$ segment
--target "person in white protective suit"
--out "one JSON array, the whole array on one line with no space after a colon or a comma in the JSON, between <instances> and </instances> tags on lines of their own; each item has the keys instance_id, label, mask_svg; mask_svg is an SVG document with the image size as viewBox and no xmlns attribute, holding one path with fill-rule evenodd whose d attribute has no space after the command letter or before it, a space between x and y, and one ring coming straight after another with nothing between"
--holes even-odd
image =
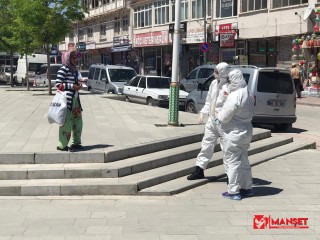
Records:
<instances>
[{"instance_id":1,"label":"person in white protective suit","mask_svg":"<svg viewBox=\"0 0 320 240\"><path fill-rule=\"evenodd\" d=\"M253 115L254 103L253 98L250 94L244 78L240 70L235 69L229 73L228 77L230 82L228 86L229 94L222 108L219 112L214 120L214 122L218 127L220 124L223 135L222 141L224 156L224 163L225 169L228 179L228 183L227 192L222 193L222 197L234 200L241 200L243 196L253 196L252 185L252 177L251 168L248 159L248 151L252 137L252 126L251 122Z\"/></svg>"},{"instance_id":2,"label":"person in white protective suit","mask_svg":"<svg viewBox=\"0 0 320 240\"><path fill-rule=\"evenodd\" d=\"M220 62L216 67L214 74L215 78L210 85L205 104L203 108L201 109L199 117L199 122L202 123L205 115L209 115L205 128L204 136L202 140L202 147L197 157L196 164L196 169L192 174L187 177L188 180L193 180L200 179L204 178L204 169L206 169L209 162L213 155L215 146L219 137L220 137L222 133L220 127L215 125L213 121L219 111L220 111L227 96L224 92L226 91L227 82L227 78L229 71L229 65L224 62Z\"/></svg>"}]
</instances>

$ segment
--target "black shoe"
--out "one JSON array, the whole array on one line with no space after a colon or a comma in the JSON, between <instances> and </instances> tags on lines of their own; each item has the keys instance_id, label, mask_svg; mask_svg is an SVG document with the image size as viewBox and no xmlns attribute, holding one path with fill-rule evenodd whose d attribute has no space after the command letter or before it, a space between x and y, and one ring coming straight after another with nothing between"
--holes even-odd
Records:
<instances>
[{"instance_id":1,"label":"black shoe","mask_svg":"<svg viewBox=\"0 0 320 240\"><path fill-rule=\"evenodd\" d=\"M62 151L68 151L69 149L67 145L65 148L63 148L57 147L57 150Z\"/></svg>"},{"instance_id":2,"label":"black shoe","mask_svg":"<svg viewBox=\"0 0 320 240\"><path fill-rule=\"evenodd\" d=\"M78 150L82 150L85 148L80 144L72 144L70 147L70 151Z\"/></svg>"},{"instance_id":3,"label":"black shoe","mask_svg":"<svg viewBox=\"0 0 320 240\"><path fill-rule=\"evenodd\" d=\"M198 166L196 166L196 170L190 175L186 178L189 180L203 179L204 177L204 170Z\"/></svg>"}]
</instances>

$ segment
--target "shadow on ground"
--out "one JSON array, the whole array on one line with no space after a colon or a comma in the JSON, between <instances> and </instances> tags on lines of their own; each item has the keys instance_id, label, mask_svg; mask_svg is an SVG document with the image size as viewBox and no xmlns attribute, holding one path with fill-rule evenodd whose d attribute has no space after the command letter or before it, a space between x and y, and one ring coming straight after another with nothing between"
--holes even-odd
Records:
<instances>
[{"instance_id":1,"label":"shadow on ground","mask_svg":"<svg viewBox=\"0 0 320 240\"><path fill-rule=\"evenodd\" d=\"M75 152L82 152L89 151L95 149L100 149L112 147L115 145L101 144L95 144L97 145L92 145L82 146L85 148L82 150L72 150Z\"/></svg>"}]
</instances>

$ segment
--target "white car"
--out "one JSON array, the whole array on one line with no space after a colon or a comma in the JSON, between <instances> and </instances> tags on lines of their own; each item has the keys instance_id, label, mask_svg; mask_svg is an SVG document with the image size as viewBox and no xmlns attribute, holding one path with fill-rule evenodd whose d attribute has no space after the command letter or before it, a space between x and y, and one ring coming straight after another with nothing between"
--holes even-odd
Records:
<instances>
[{"instance_id":1,"label":"white car","mask_svg":"<svg viewBox=\"0 0 320 240\"><path fill-rule=\"evenodd\" d=\"M169 96L170 84L171 80L169 77L155 76L144 76L138 75L133 78L126 84L124 85L123 94L125 97L126 101L130 101L143 103L148 105L157 106L168 106L169 102ZM179 106L184 106L186 98L188 95L187 91L179 90Z\"/></svg>"}]
</instances>

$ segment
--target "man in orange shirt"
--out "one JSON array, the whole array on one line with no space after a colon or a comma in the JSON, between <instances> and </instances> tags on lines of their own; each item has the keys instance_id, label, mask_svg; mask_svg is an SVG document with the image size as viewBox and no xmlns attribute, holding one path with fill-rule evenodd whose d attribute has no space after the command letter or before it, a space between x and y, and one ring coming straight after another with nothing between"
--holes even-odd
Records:
<instances>
[{"instance_id":1,"label":"man in orange shirt","mask_svg":"<svg viewBox=\"0 0 320 240\"><path fill-rule=\"evenodd\" d=\"M291 72L291 76L294 82L295 87L298 98L301 98L301 83L299 74L299 70L296 68L297 64L296 63L292 63L291 68L292 66Z\"/></svg>"}]
</instances>

